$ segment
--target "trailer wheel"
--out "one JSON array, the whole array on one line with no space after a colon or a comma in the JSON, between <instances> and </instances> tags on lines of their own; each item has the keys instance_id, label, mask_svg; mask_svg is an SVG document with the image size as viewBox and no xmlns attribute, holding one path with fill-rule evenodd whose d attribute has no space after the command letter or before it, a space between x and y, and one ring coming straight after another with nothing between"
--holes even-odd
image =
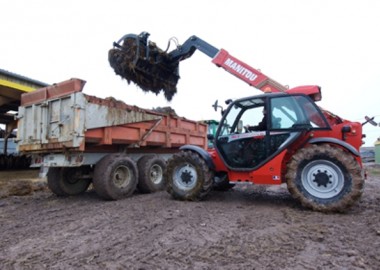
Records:
<instances>
[{"instance_id":1,"label":"trailer wheel","mask_svg":"<svg viewBox=\"0 0 380 270\"><path fill-rule=\"evenodd\" d=\"M207 196L212 187L213 181L213 174L208 167L203 159L196 153L189 151L183 151L174 155L169 159L165 176L167 183L167 191L174 199L194 201L200 200Z\"/></svg>"},{"instance_id":2,"label":"trailer wheel","mask_svg":"<svg viewBox=\"0 0 380 270\"><path fill-rule=\"evenodd\" d=\"M159 191L164 189L166 184L164 176L164 172L166 168L166 163L163 159L158 156L154 155L148 155L140 158L137 163L139 174L138 186L139 190L143 193L149 193Z\"/></svg>"},{"instance_id":3,"label":"trailer wheel","mask_svg":"<svg viewBox=\"0 0 380 270\"><path fill-rule=\"evenodd\" d=\"M339 148L329 145L312 145L298 151L292 158L287 167L286 178L288 189L294 198L299 200L304 207L323 212L341 212L345 210L358 200L362 194L364 186L364 180L362 175L360 166L353 155Z\"/></svg>"},{"instance_id":4,"label":"trailer wheel","mask_svg":"<svg viewBox=\"0 0 380 270\"><path fill-rule=\"evenodd\" d=\"M50 190L54 193L59 196L64 196L77 195L85 192L88 188L91 182L91 178L88 176L89 174L88 168L82 167L76 167L74 168L49 168L47 179L48 186Z\"/></svg>"},{"instance_id":5,"label":"trailer wheel","mask_svg":"<svg viewBox=\"0 0 380 270\"><path fill-rule=\"evenodd\" d=\"M52 192L58 196L67 196L62 189L59 183L60 182L61 174L60 172L62 168L49 168L49 170L47 176L47 183L48 187Z\"/></svg>"},{"instance_id":6,"label":"trailer wheel","mask_svg":"<svg viewBox=\"0 0 380 270\"><path fill-rule=\"evenodd\" d=\"M137 167L134 161L128 157L124 155L116 154L112 154L104 157L96 164L94 172L94 177L93 182L94 188L97 194L103 198L109 200L115 200L128 197L132 195L135 190L137 185L138 173Z\"/></svg>"}]
</instances>

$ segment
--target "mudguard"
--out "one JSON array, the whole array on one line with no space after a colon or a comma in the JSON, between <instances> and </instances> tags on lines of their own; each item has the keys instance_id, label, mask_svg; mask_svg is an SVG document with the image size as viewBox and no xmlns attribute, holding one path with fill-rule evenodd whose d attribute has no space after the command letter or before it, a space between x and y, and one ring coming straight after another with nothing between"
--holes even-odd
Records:
<instances>
[{"instance_id":1,"label":"mudguard","mask_svg":"<svg viewBox=\"0 0 380 270\"><path fill-rule=\"evenodd\" d=\"M192 145L185 145L178 148L183 151L189 150L187 151L192 151L198 153L205 161L208 167L212 170L216 169L215 168L215 166L211 157L209 153L204 149L198 146Z\"/></svg>"},{"instance_id":2,"label":"mudguard","mask_svg":"<svg viewBox=\"0 0 380 270\"><path fill-rule=\"evenodd\" d=\"M354 148L353 146L341 140L335 138L325 137L322 137L318 138L314 138L307 142L311 144L326 143L331 143L339 145L343 147L349 151L354 155L356 156L360 156L360 155L359 151Z\"/></svg>"}]
</instances>

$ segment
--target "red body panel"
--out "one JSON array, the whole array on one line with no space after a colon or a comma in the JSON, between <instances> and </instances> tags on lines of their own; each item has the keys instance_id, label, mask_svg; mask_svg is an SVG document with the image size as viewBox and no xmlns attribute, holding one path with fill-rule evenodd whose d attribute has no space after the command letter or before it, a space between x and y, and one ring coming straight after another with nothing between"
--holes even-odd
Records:
<instances>
[{"instance_id":1,"label":"red body panel","mask_svg":"<svg viewBox=\"0 0 380 270\"><path fill-rule=\"evenodd\" d=\"M79 79L74 78L69 80L58 83L39 89L39 90L23 94L21 98L21 106L24 106L34 104L45 101L50 99L57 98L71 94L71 93L80 92L83 90L86 81Z\"/></svg>"},{"instance_id":2,"label":"red body panel","mask_svg":"<svg viewBox=\"0 0 380 270\"><path fill-rule=\"evenodd\" d=\"M338 139L354 147L358 152L362 142L361 138L362 130L362 126L360 123L356 122L343 121L342 123L332 126L332 130L318 130L307 132L281 152L262 166L255 170L248 171L236 170L231 170L226 166L221 158L217 153L215 149L209 149L210 156L212 157L215 167L215 172L224 172L228 174L228 177L231 182L251 182L255 184L266 184L270 185L281 184L285 182L286 165L294 153L301 148L306 146L311 138L333 138ZM342 138L342 128L345 126L351 126L351 131L345 134L345 138ZM360 156L355 157L360 164L362 164ZM331 142L335 146L340 147L348 151L347 149Z\"/></svg>"},{"instance_id":3,"label":"red body panel","mask_svg":"<svg viewBox=\"0 0 380 270\"><path fill-rule=\"evenodd\" d=\"M178 118L174 119L169 116L162 116L164 120L155 126L156 122L146 122L132 123L123 125L99 128L87 130L85 134L87 144L88 143L95 143L98 145L125 144L137 144L142 147L156 146L170 148L177 148L183 145L190 144L199 146L205 148L207 141L205 137L206 130L206 126L195 122L186 122ZM190 124L195 124L189 129L183 126L190 123Z\"/></svg>"},{"instance_id":4,"label":"red body panel","mask_svg":"<svg viewBox=\"0 0 380 270\"><path fill-rule=\"evenodd\" d=\"M304 86L300 86L296 87L286 90L286 93L291 94L304 94L309 96L315 101L320 101L322 97L321 94L321 90L319 86L315 85L306 85Z\"/></svg>"},{"instance_id":5,"label":"red body panel","mask_svg":"<svg viewBox=\"0 0 380 270\"><path fill-rule=\"evenodd\" d=\"M287 88L279 83L270 78L259 71L260 70L255 69L242 61L232 56L225 50L221 49L212 61L216 65L223 68L227 71L249 84L249 85L257 88L265 92L283 92L287 90Z\"/></svg>"},{"instance_id":6,"label":"red body panel","mask_svg":"<svg viewBox=\"0 0 380 270\"><path fill-rule=\"evenodd\" d=\"M281 184L283 179L281 174L282 172L282 164L285 156L288 150L283 151L261 167L255 170L249 171L241 171L231 170L227 168L219 156L213 148L209 152L213 160L215 167L215 171L220 172L226 172L230 181L233 182L251 182L255 184L266 184L270 185L277 184Z\"/></svg>"},{"instance_id":7,"label":"red body panel","mask_svg":"<svg viewBox=\"0 0 380 270\"><path fill-rule=\"evenodd\" d=\"M353 122L345 121L340 124L335 125L331 127L332 129L333 130L325 131L316 131L312 132L311 136L315 138L323 137L327 137L334 138L341 140L349 144L354 147L358 151L362 144L362 137L361 139L362 132L362 127L361 123L357 122ZM346 133L345 134L344 139L343 137L342 128L345 126L349 126L351 130L350 132Z\"/></svg>"}]
</instances>

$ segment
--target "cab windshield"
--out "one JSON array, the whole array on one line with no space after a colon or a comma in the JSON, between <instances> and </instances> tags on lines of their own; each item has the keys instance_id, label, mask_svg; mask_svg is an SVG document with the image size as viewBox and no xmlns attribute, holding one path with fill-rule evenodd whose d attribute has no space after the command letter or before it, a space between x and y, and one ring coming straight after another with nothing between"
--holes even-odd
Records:
<instances>
[{"instance_id":1,"label":"cab windshield","mask_svg":"<svg viewBox=\"0 0 380 270\"><path fill-rule=\"evenodd\" d=\"M265 96L254 97L238 101L231 105L223 119L217 134L217 136L247 132L246 127L258 127L255 131L266 130L281 130L318 129L328 129L329 125L318 107L307 96L301 95L287 95L268 98Z\"/></svg>"}]
</instances>

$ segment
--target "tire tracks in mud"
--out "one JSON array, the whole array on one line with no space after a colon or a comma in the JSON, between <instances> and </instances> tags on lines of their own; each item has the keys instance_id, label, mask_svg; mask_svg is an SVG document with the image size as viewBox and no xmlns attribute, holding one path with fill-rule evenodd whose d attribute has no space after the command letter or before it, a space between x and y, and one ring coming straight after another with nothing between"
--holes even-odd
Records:
<instances>
[{"instance_id":1,"label":"tire tracks in mud","mask_svg":"<svg viewBox=\"0 0 380 270\"><path fill-rule=\"evenodd\" d=\"M345 214L324 214L304 209L292 199L284 187L261 187L239 185L229 192L212 192L206 201L196 202L185 202L172 200L165 192L144 195L138 194L120 201L103 201L92 190L78 197L59 198L47 191L36 192L33 196L17 197L10 197L0 201L0 237L0 264L2 269L34 269L39 268L62 269L240 269L338 269L346 268L355 269L375 269L380 267L380 258L377 254L380 247L380 196L378 191L380 184L370 180L361 201Z\"/></svg>"}]
</instances>

